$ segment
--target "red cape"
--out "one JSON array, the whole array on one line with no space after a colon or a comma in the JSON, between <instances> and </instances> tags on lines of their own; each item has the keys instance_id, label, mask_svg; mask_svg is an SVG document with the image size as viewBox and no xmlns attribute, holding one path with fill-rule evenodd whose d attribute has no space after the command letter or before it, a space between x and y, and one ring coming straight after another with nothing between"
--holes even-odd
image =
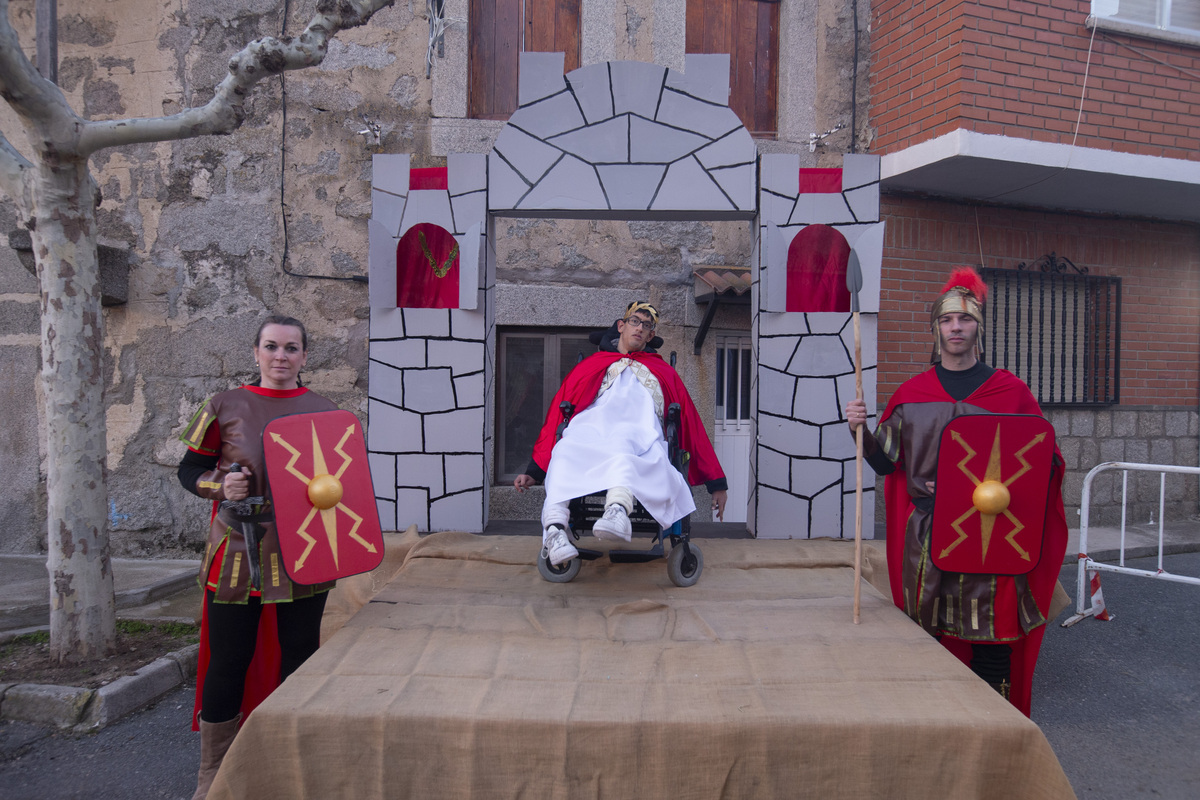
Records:
<instances>
[{"instance_id":1,"label":"red cape","mask_svg":"<svg viewBox=\"0 0 1200 800\"><path fill-rule=\"evenodd\" d=\"M1049 502L1044 523L1042 557L1038 564L1026 577L1040 611L1049 619L1050 602L1065 556L1068 533L1061 491L1063 473L1061 456L1056 449L1056 468L1052 471ZM885 479L888 570L895 605L903 610L901 569L905 539L905 530L912 507L907 490L907 478L902 461ZM1004 414L1041 414L1040 408L1026 385L1007 370L996 370L983 385L963 401L993 413ZM1032 678L1045 629L1044 624L1012 644L1011 703L1028 716L1031 709ZM932 402L956 402L945 391L936 375L936 368L932 368L903 383L892 397L880 418L881 422L887 419L897 406L907 403ZM966 664L971 658L971 643L944 635L941 639L944 646Z\"/></svg>"},{"instance_id":2,"label":"red cape","mask_svg":"<svg viewBox=\"0 0 1200 800\"><path fill-rule=\"evenodd\" d=\"M576 412L586 409L595 399L607 369L613 363L626 357L645 365L658 380L664 396L664 404L679 403L681 407L681 437L680 446L690 454L688 473L688 484L695 485L725 477L703 423L687 391L677 373L656 353L637 352L626 354L618 352L599 352L583 360L567 375L551 403L543 426L533 449L533 460L544 471L548 468L552 449L556 441L557 429L563 418L559 403L566 400L573 404Z\"/></svg>"}]
</instances>

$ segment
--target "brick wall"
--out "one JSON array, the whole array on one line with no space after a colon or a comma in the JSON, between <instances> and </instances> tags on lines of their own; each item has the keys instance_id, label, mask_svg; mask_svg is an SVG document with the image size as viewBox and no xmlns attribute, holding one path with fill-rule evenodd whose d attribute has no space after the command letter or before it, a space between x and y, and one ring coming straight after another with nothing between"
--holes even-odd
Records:
<instances>
[{"instance_id":1,"label":"brick wall","mask_svg":"<svg viewBox=\"0 0 1200 800\"><path fill-rule=\"evenodd\" d=\"M963 203L893 197L883 199L882 214L887 223L884 248L879 330L880 394L885 396L927 363L932 340L928 330L928 304L956 263L1010 269L1052 251L1094 275L1122 278L1121 405L1195 406L1200 399L1200 231L1191 225L1099 218L1048 212L972 206Z\"/></svg>"},{"instance_id":2,"label":"brick wall","mask_svg":"<svg viewBox=\"0 0 1200 800\"><path fill-rule=\"evenodd\" d=\"M1200 159L1200 49L1099 31L1094 36L1084 23L1090 9L1089 0L884 0L873 5L870 125L874 128L873 153L886 154L961 128L981 133L1068 144L1073 141L1090 41L1093 45L1084 108L1076 142L1080 146L1180 159Z\"/></svg>"},{"instance_id":3,"label":"brick wall","mask_svg":"<svg viewBox=\"0 0 1200 800\"><path fill-rule=\"evenodd\" d=\"M928 320L929 304L956 264L1010 269L1054 251L1095 275L1122 278L1120 405L1104 409L1058 409L1049 413L1069 465L1065 493L1071 525L1075 523L1083 475L1100 461L1125 460L1146 463L1197 464L1197 405L1200 400L1200 230L1191 225L1101 218L1028 210L987 207L927 199L883 197L880 212L886 222L878 329L878 396L881 406L901 382L927 367L932 344ZM1197 511L1194 480L1177 491L1173 516ZM1157 506L1157 476L1151 488L1141 487L1133 502ZM1120 504L1119 490L1104 489L1097 502ZM1100 518L1102 522L1113 515L1106 510Z\"/></svg>"}]
</instances>

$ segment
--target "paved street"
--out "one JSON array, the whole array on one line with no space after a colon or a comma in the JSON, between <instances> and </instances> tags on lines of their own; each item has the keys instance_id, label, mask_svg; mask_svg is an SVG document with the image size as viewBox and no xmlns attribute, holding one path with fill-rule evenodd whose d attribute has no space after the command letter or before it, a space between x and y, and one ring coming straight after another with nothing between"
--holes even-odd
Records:
<instances>
[{"instance_id":1,"label":"paved street","mask_svg":"<svg viewBox=\"0 0 1200 800\"><path fill-rule=\"evenodd\" d=\"M189 800L195 790L195 774L199 761L199 734L190 730L190 717L194 696L194 685L174 690L152 707L130 716L94 734L79 736L57 733L26 722L0 722L0 796L7 800L124 800L142 798Z\"/></svg>"},{"instance_id":2,"label":"paved street","mask_svg":"<svg viewBox=\"0 0 1200 800\"><path fill-rule=\"evenodd\" d=\"M1067 630L1058 625L1072 610L1065 611L1047 632L1034 692L1033 717L1045 732L1081 800L1127 800L1143 798L1190 800L1200 794L1200 618L1194 612L1200 600L1200 587L1115 575L1102 576L1105 599L1116 618L1108 623L1088 619ZM189 798L192 792L199 747L198 736L188 729L193 689L189 686L173 691L155 706L90 736L72 737L22 723L0 723L0 795L7 800L97 800L132 798ZM1180 574L1200 575L1200 552L1167 556L1166 570ZM1062 572L1063 584L1073 595L1075 567L1066 567ZM1130 561L1130 566L1154 567L1153 558Z\"/></svg>"},{"instance_id":3,"label":"paved street","mask_svg":"<svg viewBox=\"0 0 1200 800\"><path fill-rule=\"evenodd\" d=\"M1200 586L1112 574L1101 574L1103 593L1113 620L1105 622L1087 619L1067 629L1058 625L1074 611L1069 609L1048 629L1034 686L1033 719L1042 727L1080 798L1088 800L1130 800L1134 798L1167 798L1185 800L1200 797L1200 618ZM1168 556L1163 567L1174 574L1200 576L1200 552ZM1074 597L1075 573L1074 566L1063 569L1062 583ZM1128 560L1127 566L1154 570L1156 558Z\"/></svg>"}]
</instances>

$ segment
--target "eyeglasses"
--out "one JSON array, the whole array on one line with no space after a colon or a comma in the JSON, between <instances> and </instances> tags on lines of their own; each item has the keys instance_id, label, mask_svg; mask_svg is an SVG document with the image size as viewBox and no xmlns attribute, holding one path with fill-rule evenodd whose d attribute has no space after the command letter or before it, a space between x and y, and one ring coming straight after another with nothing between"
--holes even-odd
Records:
<instances>
[{"instance_id":1,"label":"eyeglasses","mask_svg":"<svg viewBox=\"0 0 1200 800\"><path fill-rule=\"evenodd\" d=\"M655 325L653 321L636 316L630 316L624 320L626 324L630 325L635 329L642 328L644 327L647 331L651 331L655 330Z\"/></svg>"}]
</instances>

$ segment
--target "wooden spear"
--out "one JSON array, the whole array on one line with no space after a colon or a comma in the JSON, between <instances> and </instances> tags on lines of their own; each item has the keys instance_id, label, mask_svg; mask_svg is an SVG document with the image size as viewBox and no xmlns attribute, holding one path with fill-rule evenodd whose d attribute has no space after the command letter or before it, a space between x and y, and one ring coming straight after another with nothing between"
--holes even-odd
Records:
<instances>
[{"instance_id":1,"label":"wooden spear","mask_svg":"<svg viewBox=\"0 0 1200 800\"><path fill-rule=\"evenodd\" d=\"M856 430L856 477L855 500L855 542L853 620L856 625L860 623L861 570L862 556L862 523L863 501L862 489L863 477L863 439L865 422ZM854 336L854 357L856 388L856 398L860 400L864 399L862 378L859 292L863 282L860 262L855 252L851 250L847 264L846 283L851 296L851 306Z\"/></svg>"}]
</instances>

